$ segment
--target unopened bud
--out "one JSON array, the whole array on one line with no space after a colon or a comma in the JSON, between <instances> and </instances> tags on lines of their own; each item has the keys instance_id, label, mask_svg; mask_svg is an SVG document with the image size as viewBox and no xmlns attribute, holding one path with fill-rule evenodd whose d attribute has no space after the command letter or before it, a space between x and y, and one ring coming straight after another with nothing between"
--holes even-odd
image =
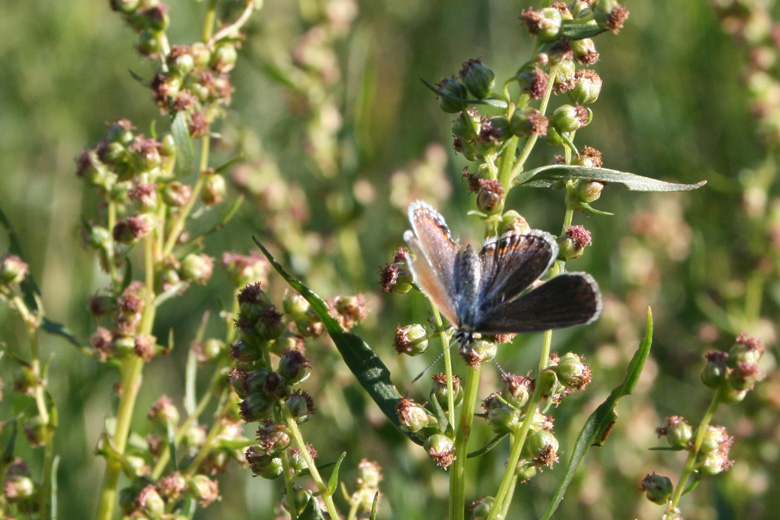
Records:
<instances>
[{"instance_id":1,"label":"unopened bud","mask_svg":"<svg viewBox=\"0 0 780 520\"><path fill-rule=\"evenodd\" d=\"M454 441L442 433L437 433L427 438L423 446L433 461L439 466L445 469L449 467L455 459L454 450Z\"/></svg>"},{"instance_id":2,"label":"unopened bud","mask_svg":"<svg viewBox=\"0 0 780 520\"><path fill-rule=\"evenodd\" d=\"M460 75L469 91L478 99L483 99L489 95L495 84L495 73L478 60L468 60L463 66Z\"/></svg>"},{"instance_id":3,"label":"unopened bud","mask_svg":"<svg viewBox=\"0 0 780 520\"><path fill-rule=\"evenodd\" d=\"M393 345L396 351L400 354L405 354L411 356L416 356L425 352L428 346L428 334L424 326L420 324L409 324L409 325L397 327Z\"/></svg>"},{"instance_id":4,"label":"unopened bud","mask_svg":"<svg viewBox=\"0 0 780 520\"><path fill-rule=\"evenodd\" d=\"M468 108L468 104L462 100L468 99L468 91L465 85L451 78L445 78L438 85L439 89L444 95L439 96L439 104L441 109L447 113L456 113ZM446 96L451 96L458 99L452 99Z\"/></svg>"},{"instance_id":5,"label":"unopened bud","mask_svg":"<svg viewBox=\"0 0 780 520\"><path fill-rule=\"evenodd\" d=\"M654 503L661 505L665 504L671 499L674 488L671 481L668 477L653 473L645 476L640 485L640 490L644 492L649 500Z\"/></svg>"}]
</instances>

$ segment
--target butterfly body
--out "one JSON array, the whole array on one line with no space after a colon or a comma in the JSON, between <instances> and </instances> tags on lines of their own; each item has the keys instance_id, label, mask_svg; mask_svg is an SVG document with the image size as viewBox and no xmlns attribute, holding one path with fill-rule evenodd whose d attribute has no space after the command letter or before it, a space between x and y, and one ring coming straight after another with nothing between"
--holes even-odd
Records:
<instances>
[{"instance_id":1,"label":"butterfly body","mask_svg":"<svg viewBox=\"0 0 780 520\"><path fill-rule=\"evenodd\" d=\"M444 219L434 208L421 200L411 203L408 212L412 228L403 235L415 257L407 259L418 286L434 303L458 330L457 336L464 345L477 333L490 335L541 331L589 323L597 319L601 311L601 298L597 283L587 273L567 273L559 275L531 290L526 290L551 267L558 254L558 247L552 235L543 231L535 230L527 232L510 231L501 236L487 240L479 253L470 246L462 247L453 239Z\"/></svg>"}]
</instances>

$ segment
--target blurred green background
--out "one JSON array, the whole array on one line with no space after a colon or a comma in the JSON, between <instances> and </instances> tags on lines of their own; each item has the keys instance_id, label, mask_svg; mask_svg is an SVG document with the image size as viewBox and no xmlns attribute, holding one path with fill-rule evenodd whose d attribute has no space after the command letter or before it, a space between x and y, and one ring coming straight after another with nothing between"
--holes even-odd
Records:
<instances>
[{"instance_id":1,"label":"blurred green background","mask_svg":"<svg viewBox=\"0 0 780 520\"><path fill-rule=\"evenodd\" d=\"M576 215L575 221L592 231L594 245L568 268L592 272L607 299L604 317L592 328L555 334L554 350L585 353L595 375L589 390L566 401L555 413L563 460L584 419L618 381L643 332L645 307L653 305L656 332L651 361L635 395L620 404L620 418L605 448L591 452L560 511L559 518L656 518L661 509L643 499L637 489L641 476L654 470L676 479L683 462L677 453L647 451L659 443L653 429L674 413L697 423L710 398L698 375L706 349L728 347L745 322L739 319L746 281L758 265L743 197L744 179L766 159L743 79L744 53L721 26L707 1L626 2L632 14L620 35L602 34L595 39L602 60L593 67L605 82L591 125L577 134L576 143L601 149L607 167L674 182L710 181L702 190L677 194L643 194L610 185L595 206L616 216ZM206 239L206 253L252 251L251 236L266 237L282 258L324 296L365 292L371 315L359 330L394 372L400 391L425 401L428 383L409 381L430 360L399 360L391 346L395 324L428 319L422 297L381 293L377 270L402 243L406 205L413 197L427 198L444 213L455 234L474 242L480 222L465 215L474 206L459 172L469 163L451 151L451 115L444 114L419 78L433 82L457 72L466 59L482 57L502 81L532 56L531 41L518 17L528 2L493 0L330 2L340 9L356 8L356 17L333 47L340 74L321 95L336 111L320 113L316 131L341 118L333 139L339 166L329 176L311 155L312 109L276 78L309 25L306 2L270 1L252 18L233 78L235 94L224 123L215 129L224 137L213 166L241 151L246 161L235 169L252 180L254 194L226 229ZM94 329L85 303L103 284L93 257L81 246L76 227L95 212L94 201L75 176L74 157L103 137L107 122L126 117L144 132L154 119L165 126L149 94L128 72L149 75L150 67L133 50L136 38L104 2L27 0L0 4L0 204L21 239L24 258L41 287L46 313L85 341ZM346 482L362 457L377 459L384 468L382 512L384 518L444 518L446 513L446 475L389 426L355 386L325 341L307 346L324 359L331 379L316 376L306 385L320 412L304 427L325 462L348 450ZM48 386L59 410L58 448L61 518L82 518L94 512L104 463L92 454L106 416L113 412L115 372L79 354L59 337L44 337L43 353L52 357ZM731 453L737 464L729 473L705 480L682 504L685 518L774 518L780 504L777 496L780 386L771 376L741 405L722 409L716 419L738 437ZM143 433L146 409L159 394L182 395L184 353L205 310L216 312L232 298L224 277L217 273L212 282L164 305L158 316L157 337L176 332L177 352L148 366L139 403L137 429ZM280 488L235 466L221 480L222 501L196 514L196 518L271 518ZM563 192L517 189L509 201L535 227L558 233L564 212ZM517 491L512 518L537 518L544 509L564 466L560 464ZM749 323L769 348L766 371L773 367L780 291L776 264L769 269L761 321ZM204 5L183 0L170 2L172 44L197 39ZM528 336L501 350L498 361L504 369L523 374L532 368L541 338ZM478 476L466 493L474 499L495 489L506 451L473 463ZM17 316L0 306L0 342L23 353L24 334ZM6 386L3 418L8 414L13 366L6 356L0 364ZM542 142L532 156L532 166L550 163L556 150ZM499 371L489 368L483 395L494 390ZM778 182L763 194L769 206L778 206ZM274 279L271 292L279 299L285 287ZM491 436L481 425L474 446ZM309 215L289 225L295 210ZM271 217L268 207L283 208Z\"/></svg>"}]
</instances>

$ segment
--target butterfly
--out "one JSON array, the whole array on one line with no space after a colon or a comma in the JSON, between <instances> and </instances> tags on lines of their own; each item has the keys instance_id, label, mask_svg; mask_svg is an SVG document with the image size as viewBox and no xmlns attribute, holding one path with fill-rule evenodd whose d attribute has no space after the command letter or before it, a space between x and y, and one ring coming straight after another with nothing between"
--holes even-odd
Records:
<instances>
[{"instance_id":1,"label":"butterfly","mask_svg":"<svg viewBox=\"0 0 780 520\"><path fill-rule=\"evenodd\" d=\"M591 323L599 317L603 306L597 282L588 273L563 273L530 290L526 290L549 269L558 255L558 246L552 235L539 229L526 232L510 231L486 241L478 253L469 245L462 247L454 240L442 215L424 201L415 201L409 206L408 215L412 229L405 232L404 237L415 258L406 258L417 285L433 302L451 324L457 327L456 337L464 347L478 334L488 335L537 332Z\"/></svg>"}]
</instances>

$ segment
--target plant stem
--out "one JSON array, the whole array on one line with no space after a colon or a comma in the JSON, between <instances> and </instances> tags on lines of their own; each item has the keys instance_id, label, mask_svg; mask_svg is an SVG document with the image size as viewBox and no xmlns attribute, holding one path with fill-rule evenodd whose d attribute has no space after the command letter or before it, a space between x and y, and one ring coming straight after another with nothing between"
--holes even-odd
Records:
<instances>
[{"instance_id":1,"label":"plant stem","mask_svg":"<svg viewBox=\"0 0 780 520\"><path fill-rule=\"evenodd\" d=\"M523 422L517 432L513 434L509 458L503 478L495 498L495 503L487 520L495 520L502 518L509 505L513 491L513 485L516 481L515 472L529 430L534 418L538 404L541 398L542 385L537 384L526 408L526 414ZM552 330L545 331L543 346L537 373L537 381L549 363L549 357L552 341Z\"/></svg>"},{"instance_id":2,"label":"plant stem","mask_svg":"<svg viewBox=\"0 0 780 520\"><path fill-rule=\"evenodd\" d=\"M449 335L444 328L440 313L437 308L431 300L429 300L434 320L440 338L444 358L446 379L447 383L447 394L448 398L447 403L448 408L447 413L450 424L454 429L455 410L453 387L453 375L449 341Z\"/></svg>"},{"instance_id":3,"label":"plant stem","mask_svg":"<svg viewBox=\"0 0 780 520\"><path fill-rule=\"evenodd\" d=\"M697 428L697 433L693 448L689 453L684 468L674 492L672 499L668 506L668 511L673 511L677 506L682 496L684 491L687 487L687 483L694 471L697 458L705 435L711 420L715 412L721 401L721 390L715 391L715 393L709 406Z\"/></svg>"},{"instance_id":4,"label":"plant stem","mask_svg":"<svg viewBox=\"0 0 780 520\"><path fill-rule=\"evenodd\" d=\"M326 507L331 519L337 520L341 518L338 513L327 485L321 476L312 458L304 441L297 423L287 407L284 403L279 403L286 423L289 428L294 441L299 451L309 470L310 474L316 485L325 503Z\"/></svg>"},{"instance_id":5,"label":"plant stem","mask_svg":"<svg viewBox=\"0 0 780 520\"><path fill-rule=\"evenodd\" d=\"M450 497L449 512L451 520L463 520L465 516L465 468L468 452L468 443L477 402L481 368L480 366L475 368L468 367L465 384L463 408L460 415L454 447L456 457L450 468Z\"/></svg>"}]
</instances>

